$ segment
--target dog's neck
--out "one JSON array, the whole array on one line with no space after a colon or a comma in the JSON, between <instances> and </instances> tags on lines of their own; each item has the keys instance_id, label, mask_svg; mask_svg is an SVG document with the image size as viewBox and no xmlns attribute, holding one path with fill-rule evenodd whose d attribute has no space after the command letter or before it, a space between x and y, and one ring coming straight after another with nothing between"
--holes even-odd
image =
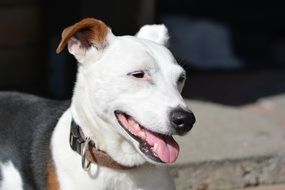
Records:
<instances>
[{"instance_id":1,"label":"dog's neck","mask_svg":"<svg viewBox=\"0 0 285 190\"><path fill-rule=\"evenodd\" d=\"M118 163L127 166L136 166L144 164L146 161L138 152L132 144L128 141L123 138L112 126L99 116L91 106L90 98L88 95L86 84L83 76L78 73L77 80L71 105L71 110L72 116L75 121L81 128L85 135L91 138L91 140L95 143L97 148L107 153Z\"/></svg>"},{"instance_id":2,"label":"dog's neck","mask_svg":"<svg viewBox=\"0 0 285 190\"><path fill-rule=\"evenodd\" d=\"M90 163L96 164L107 167L112 169L121 170L135 169L137 166L132 166L130 167L122 165L118 163L110 157L107 153L96 148L96 144L92 141L89 141L89 138L85 136L80 127L72 118L71 124L70 135L70 144L72 149L80 155L81 155L82 159L82 165L83 169L88 170L90 165ZM86 164L84 163L87 162Z\"/></svg>"},{"instance_id":3,"label":"dog's neck","mask_svg":"<svg viewBox=\"0 0 285 190\"><path fill-rule=\"evenodd\" d=\"M81 128L84 134L89 137L95 142L97 147L101 150L106 150L106 146L107 146L104 142L104 135L101 128L105 128L106 123L99 117L98 118L91 106L90 98L87 91L86 83L85 79L81 73L79 72L77 76L77 81L75 85L74 93L72 99L71 106L71 110L72 116L74 120Z\"/></svg>"}]
</instances>

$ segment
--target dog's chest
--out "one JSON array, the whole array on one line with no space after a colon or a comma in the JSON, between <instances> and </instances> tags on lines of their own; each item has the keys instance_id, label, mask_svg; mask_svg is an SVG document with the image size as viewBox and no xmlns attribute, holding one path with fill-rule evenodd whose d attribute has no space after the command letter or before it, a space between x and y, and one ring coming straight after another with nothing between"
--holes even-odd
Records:
<instances>
[{"instance_id":1,"label":"dog's chest","mask_svg":"<svg viewBox=\"0 0 285 190\"><path fill-rule=\"evenodd\" d=\"M129 176L123 173L115 173L111 171L107 171L106 169L100 168L100 173L98 170L98 173L93 175L81 170L74 173L73 174L69 173L69 175L60 175L59 179L60 183L60 189L65 190L65 189L72 190L77 190L82 189L89 190L100 189L102 190L107 189L105 190L112 189L124 190L133 189L141 189L134 183L133 179Z\"/></svg>"},{"instance_id":2,"label":"dog's chest","mask_svg":"<svg viewBox=\"0 0 285 190\"><path fill-rule=\"evenodd\" d=\"M52 156L56 170L56 174L58 179L60 190L80 190L78 189L91 190L97 189L104 190L127 190L147 189L164 190L175 189L173 182L165 168L157 168L151 165L146 165L136 168L128 170L115 170L103 167L96 167L95 165L91 165L91 172L89 173L83 170L81 164L81 156L76 152L71 149L69 143L65 139L69 139L69 128L65 126L69 126L71 119L69 111L66 111L59 121L54 131L51 144Z\"/></svg>"},{"instance_id":3,"label":"dog's chest","mask_svg":"<svg viewBox=\"0 0 285 190\"><path fill-rule=\"evenodd\" d=\"M61 175L60 182L61 189L77 190L79 189L92 190L96 189L105 190L139 190L137 189L146 190L166 190L175 189L174 185L172 181L169 177L167 172L163 169L154 168L149 166L143 167L139 169L135 169L128 171L115 171L110 169L104 168L97 168L93 166L90 173L86 172L81 169L73 173L69 173L69 176L65 175Z\"/></svg>"}]
</instances>

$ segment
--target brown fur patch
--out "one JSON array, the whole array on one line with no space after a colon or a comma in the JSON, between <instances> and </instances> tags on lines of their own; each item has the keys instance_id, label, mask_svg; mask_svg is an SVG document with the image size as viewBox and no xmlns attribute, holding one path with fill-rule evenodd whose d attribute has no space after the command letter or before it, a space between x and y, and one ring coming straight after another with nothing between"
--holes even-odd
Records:
<instances>
[{"instance_id":1,"label":"brown fur patch","mask_svg":"<svg viewBox=\"0 0 285 190\"><path fill-rule=\"evenodd\" d=\"M86 18L82 20L67 28L63 30L62 34L62 38L61 41L56 50L57 53L60 53L64 48L68 42L68 40L72 37L74 37L78 39L81 43L84 48L88 48L93 44L97 45L98 46L103 46L106 39L106 37L108 33L108 28L105 23L99 20L92 18Z\"/></svg>"},{"instance_id":2,"label":"brown fur patch","mask_svg":"<svg viewBox=\"0 0 285 190\"><path fill-rule=\"evenodd\" d=\"M54 163L52 162L54 161L50 161L48 164L47 173L47 184L48 190L59 190L60 188L59 189L59 184L56 172Z\"/></svg>"}]
</instances>

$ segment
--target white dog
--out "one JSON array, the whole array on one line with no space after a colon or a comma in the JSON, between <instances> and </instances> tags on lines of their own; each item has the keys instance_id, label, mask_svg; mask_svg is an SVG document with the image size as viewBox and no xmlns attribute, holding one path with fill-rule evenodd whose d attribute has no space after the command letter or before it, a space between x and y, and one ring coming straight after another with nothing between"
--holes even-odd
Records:
<instances>
[{"instance_id":1,"label":"white dog","mask_svg":"<svg viewBox=\"0 0 285 190\"><path fill-rule=\"evenodd\" d=\"M177 63L165 45L168 39L168 33L164 25L149 25L142 27L136 36L115 36L103 22L91 18L87 18L65 29L62 34L62 39L57 49L57 53L61 52L67 44L69 53L74 55L78 62L78 74L73 96L71 102L57 102L28 95L13 93L1 93L0 98L0 106L4 108L0 113L0 117L2 121L0 138L11 138L13 143L0 143L0 146L13 151L0 151L0 190L17 189L45 189L62 190L141 189L162 190L175 189L174 183L163 165L176 162L179 152L179 147L171 135L183 135L191 129L195 121L194 115L187 107L180 94L186 78L185 72ZM9 183L10 176L16 178L13 184ZM6 111L14 109L13 114ZM15 133L20 134L15 140Z\"/></svg>"}]
</instances>

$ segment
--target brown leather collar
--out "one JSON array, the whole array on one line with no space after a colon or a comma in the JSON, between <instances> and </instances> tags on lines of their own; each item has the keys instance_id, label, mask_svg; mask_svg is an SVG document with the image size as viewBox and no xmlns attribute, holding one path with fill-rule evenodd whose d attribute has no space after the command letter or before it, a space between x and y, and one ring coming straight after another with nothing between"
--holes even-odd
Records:
<instances>
[{"instance_id":1,"label":"brown leather collar","mask_svg":"<svg viewBox=\"0 0 285 190\"><path fill-rule=\"evenodd\" d=\"M106 152L96 149L95 143L91 140L87 148L85 157L89 162L93 163L110 168L118 170L126 170L135 168L137 166L125 166L120 164L111 158ZM71 124L70 137L70 145L72 149L73 150L82 156L82 152L84 145L86 141L83 132L73 119L72 120Z\"/></svg>"}]
</instances>

